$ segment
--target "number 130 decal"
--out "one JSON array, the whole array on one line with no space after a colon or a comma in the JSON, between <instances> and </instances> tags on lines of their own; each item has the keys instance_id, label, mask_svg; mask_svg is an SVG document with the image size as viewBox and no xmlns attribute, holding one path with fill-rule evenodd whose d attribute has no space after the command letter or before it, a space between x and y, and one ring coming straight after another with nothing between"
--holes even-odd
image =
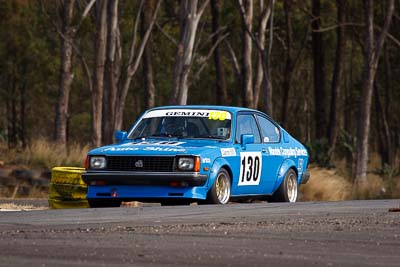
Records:
<instances>
[{"instance_id":1,"label":"number 130 decal","mask_svg":"<svg viewBox=\"0 0 400 267\"><path fill-rule=\"evenodd\" d=\"M261 177L262 161L262 159L261 152L241 152L240 155L240 174L238 184L238 186L251 185L259 185Z\"/></svg>"}]
</instances>

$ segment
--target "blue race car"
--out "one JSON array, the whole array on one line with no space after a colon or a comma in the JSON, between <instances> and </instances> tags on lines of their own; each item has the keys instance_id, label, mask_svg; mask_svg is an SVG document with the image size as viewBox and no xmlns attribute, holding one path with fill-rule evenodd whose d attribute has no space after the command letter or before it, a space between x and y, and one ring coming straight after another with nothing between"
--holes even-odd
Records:
<instances>
[{"instance_id":1,"label":"blue race car","mask_svg":"<svg viewBox=\"0 0 400 267\"><path fill-rule=\"evenodd\" d=\"M162 204L174 204L196 202L202 203L227 204L230 200L263 198L280 202L296 202L299 185L307 182L310 176L307 171L308 153L305 147L291 136L280 126L264 113L254 110L245 108L221 106L169 106L150 109L145 112L128 132L118 131L114 134L117 144L97 148L89 152L86 161L86 171L82 175L83 179L88 185L87 199L91 207L105 207L120 206L122 201L156 201Z\"/></svg>"}]
</instances>

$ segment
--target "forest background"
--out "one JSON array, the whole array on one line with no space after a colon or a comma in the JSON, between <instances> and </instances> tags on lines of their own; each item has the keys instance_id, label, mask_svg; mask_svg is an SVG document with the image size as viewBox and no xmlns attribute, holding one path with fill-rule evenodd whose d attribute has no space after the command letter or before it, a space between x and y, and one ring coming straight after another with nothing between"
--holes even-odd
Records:
<instances>
[{"instance_id":1,"label":"forest background","mask_svg":"<svg viewBox=\"0 0 400 267\"><path fill-rule=\"evenodd\" d=\"M316 173L323 179L338 173L342 176L354 197L366 197L365 190L374 190L372 197L399 196L400 136L400 55L400 1L347 0L236 0L232 1L214 0L158 0L136 1L101 0L0 0L0 162L4 165L25 165L32 168L50 168L56 165L82 165L84 155L89 148L113 142L113 131L119 129L127 130L145 109L155 106L174 104L207 104L245 106L266 112L309 148L312 165L331 169ZM329 183L329 180L312 179L317 184Z\"/></svg>"}]
</instances>

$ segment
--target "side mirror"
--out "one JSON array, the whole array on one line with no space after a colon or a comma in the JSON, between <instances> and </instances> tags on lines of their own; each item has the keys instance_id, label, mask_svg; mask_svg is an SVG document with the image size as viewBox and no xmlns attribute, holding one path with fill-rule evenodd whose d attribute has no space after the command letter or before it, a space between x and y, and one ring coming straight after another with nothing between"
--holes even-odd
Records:
<instances>
[{"instance_id":1,"label":"side mirror","mask_svg":"<svg viewBox=\"0 0 400 267\"><path fill-rule=\"evenodd\" d=\"M246 150L246 145L249 144L254 144L254 135L252 134L244 134L242 135L241 136L241 144L244 150L245 148Z\"/></svg>"},{"instance_id":2,"label":"side mirror","mask_svg":"<svg viewBox=\"0 0 400 267\"><path fill-rule=\"evenodd\" d=\"M121 143L123 141L127 138L127 132L125 131L115 131L114 136L115 140L117 143Z\"/></svg>"}]
</instances>

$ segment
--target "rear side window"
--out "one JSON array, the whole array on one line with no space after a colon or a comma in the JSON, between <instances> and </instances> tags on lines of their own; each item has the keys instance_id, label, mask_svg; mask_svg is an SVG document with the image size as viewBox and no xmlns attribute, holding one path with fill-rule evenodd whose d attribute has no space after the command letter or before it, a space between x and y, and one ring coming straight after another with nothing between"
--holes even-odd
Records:
<instances>
[{"instance_id":1,"label":"rear side window","mask_svg":"<svg viewBox=\"0 0 400 267\"><path fill-rule=\"evenodd\" d=\"M257 115L257 117L261 130L262 135L263 143L275 143L280 141L280 131L278 127L276 125L266 118L261 116Z\"/></svg>"},{"instance_id":2,"label":"rear side window","mask_svg":"<svg viewBox=\"0 0 400 267\"><path fill-rule=\"evenodd\" d=\"M261 143L260 133L259 132L254 116L245 114L243 115L239 115L237 116L236 135L236 142L240 144L240 141L241 135L246 134L253 134L255 143Z\"/></svg>"}]
</instances>

